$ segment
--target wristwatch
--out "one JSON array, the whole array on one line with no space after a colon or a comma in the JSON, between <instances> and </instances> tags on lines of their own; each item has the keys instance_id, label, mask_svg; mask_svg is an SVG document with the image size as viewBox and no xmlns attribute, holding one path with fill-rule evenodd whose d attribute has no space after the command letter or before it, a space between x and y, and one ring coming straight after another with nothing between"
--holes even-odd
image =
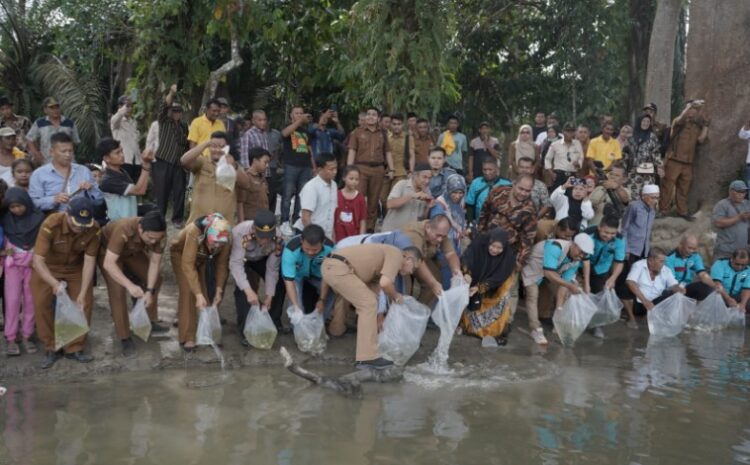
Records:
<instances>
[{"instance_id":1,"label":"wristwatch","mask_svg":"<svg viewBox=\"0 0 750 465\"><path fill-rule=\"evenodd\" d=\"M154 294L156 291L156 289L154 288L147 288L146 291L148 293Z\"/></svg>"}]
</instances>

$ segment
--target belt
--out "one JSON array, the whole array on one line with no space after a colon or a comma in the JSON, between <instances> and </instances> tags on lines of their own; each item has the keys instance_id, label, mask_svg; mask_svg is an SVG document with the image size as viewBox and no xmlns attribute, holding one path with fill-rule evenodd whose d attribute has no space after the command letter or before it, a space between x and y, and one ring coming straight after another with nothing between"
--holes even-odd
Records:
<instances>
[{"instance_id":1,"label":"belt","mask_svg":"<svg viewBox=\"0 0 750 465\"><path fill-rule=\"evenodd\" d=\"M355 165L363 165L371 167L376 167L380 166L380 167L384 166L384 162L355 162Z\"/></svg>"},{"instance_id":2,"label":"belt","mask_svg":"<svg viewBox=\"0 0 750 465\"><path fill-rule=\"evenodd\" d=\"M338 260L342 262L351 267L351 264L345 257L332 253L327 256L327 258Z\"/></svg>"}]
</instances>

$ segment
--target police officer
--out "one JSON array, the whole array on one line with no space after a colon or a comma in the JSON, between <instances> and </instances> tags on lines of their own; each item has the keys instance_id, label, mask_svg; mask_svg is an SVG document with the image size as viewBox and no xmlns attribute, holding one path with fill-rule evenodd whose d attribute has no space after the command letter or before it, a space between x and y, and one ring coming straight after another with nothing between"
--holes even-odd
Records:
<instances>
[{"instance_id":1,"label":"police officer","mask_svg":"<svg viewBox=\"0 0 750 465\"><path fill-rule=\"evenodd\" d=\"M665 260L665 266L670 268L675 278L686 290L686 296L701 301L714 291L715 286L711 278L705 268L701 255L697 252L698 244L697 238L691 234L686 234L681 239L677 248L668 254ZM697 277L698 281L693 280Z\"/></svg>"},{"instance_id":2,"label":"police officer","mask_svg":"<svg viewBox=\"0 0 750 465\"><path fill-rule=\"evenodd\" d=\"M392 362L379 356L378 349L378 330L377 325L378 292L381 288L391 300L398 303L403 303L403 295L396 290L394 284L398 275L411 275L419 265L419 250L412 247L402 251L393 246L377 244L364 244L345 248L331 254L323 261L322 272L324 282L336 292L340 299L344 299L354 306L358 315L357 326L356 362L358 366L380 369L390 366Z\"/></svg>"},{"instance_id":3,"label":"police officer","mask_svg":"<svg viewBox=\"0 0 750 465\"><path fill-rule=\"evenodd\" d=\"M715 284L716 291L720 293L729 307L738 307L742 309L747 309L747 305L750 298L750 267L747 266L750 261L750 255L746 249L742 248L736 250L730 258L717 260L712 266L710 275Z\"/></svg>"},{"instance_id":4,"label":"police officer","mask_svg":"<svg viewBox=\"0 0 750 465\"><path fill-rule=\"evenodd\" d=\"M292 238L286 245L282 253L281 269L287 296L295 310L311 314L313 306L319 313L331 308L333 301L333 295L329 291L328 285L322 280L321 265L325 257L332 252L334 244L326 238L323 230L319 225L311 224L304 228L301 234ZM304 293L306 287L310 292Z\"/></svg>"},{"instance_id":5,"label":"police officer","mask_svg":"<svg viewBox=\"0 0 750 465\"><path fill-rule=\"evenodd\" d=\"M166 234L166 222L159 211L152 211L141 217L124 218L107 224L102 230L102 246L99 253L99 261L107 287L111 311L116 333L121 342L123 355L130 358L136 354L135 345L131 335L126 292L134 299L143 298L152 324L152 332L166 332L168 328L157 323L158 319L157 300L161 283L160 270ZM138 280L137 285L129 276Z\"/></svg>"},{"instance_id":6,"label":"police officer","mask_svg":"<svg viewBox=\"0 0 750 465\"><path fill-rule=\"evenodd\" d=\"M46 358L40 368L45 369L52 367L63 354L55 351L55 339L54 324L55 316L54 297L58 292L66 291L75 302L82 308L89 323L93 304L93 292L92 283L100 241L100 230L93 217L94 203L85 196L77 196L71 199L65 212L52 213L42 224L34 247L33 268L31 288L36 310L37 333L46 350ZM93 360L92 356L83 353L86 334L65 346L62 350L66 358L72 359L82 363L87 363ZM63 290L63 282L68 286Z\"/></svg>"},{"instance_id":7,"label":"police officer","mask_svg":"<svg viewBox=\"0 0 750 465\"><path fill-rule=\"evenodd\" d=\"M237 320L242 346L250 347L243 334L243 330L248 312L252 305L260 305L264 311L268 311L277 328L283 332L281 316L285 293L283 282L279 279L281 256L284 244L280 234L276 228L274 215L269 209L259 209L252 220L242 222L232 229L233 239L229 265L235 284L234 297L237 315ZM259 299L259 280L264 279L264 287L263 299Z\"/></svg>"}]
</instances>

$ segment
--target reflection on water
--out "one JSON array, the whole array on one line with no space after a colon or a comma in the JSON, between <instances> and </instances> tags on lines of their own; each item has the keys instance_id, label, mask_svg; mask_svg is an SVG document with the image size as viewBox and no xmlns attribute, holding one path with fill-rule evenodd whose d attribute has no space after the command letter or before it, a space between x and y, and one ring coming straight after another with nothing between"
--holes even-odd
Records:
<instances>
[{"instance_id":1,"label":"reflection on water","mask_svg":"<svg viewBox=\"0 0 750 465\"><path fill-rule=\"evenodd\" d=\"M363 400L352 400L310 385L277 367L231 371L222 377L215 371L168 372L119 375L81 383L11 385L5 397L0 399L2 438L0 445L0 464L285 464L568 464L750 464L750 361L743 331L726 331L718 333L687 333L669 340L614 340L531 356L497 352L496 363L459 368L462 377L427 379L412 372L405 383L367 386Z\"/></svg>"}]
</instances>

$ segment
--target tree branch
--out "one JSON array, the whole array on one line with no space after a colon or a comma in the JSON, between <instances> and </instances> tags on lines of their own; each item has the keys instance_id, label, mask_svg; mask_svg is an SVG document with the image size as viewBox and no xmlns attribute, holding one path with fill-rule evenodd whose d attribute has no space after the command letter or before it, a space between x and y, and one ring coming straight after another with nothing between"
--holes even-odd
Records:
<instances>
[{"instance_id":1,"label":"tree branch","mask_svg":"<svg viewBox=\"0 0 750 465\"><path fill-rule=\"evenodd\" d=\"M205 87L201 105L201 113L203 112L208 101L215 95L220 79L243 64L243 60L239 52L239 40L235 30L232 26L231 32L230 47L231 52L230 59L217 69L211 72Z\"/></svg>"}]
</instances>

